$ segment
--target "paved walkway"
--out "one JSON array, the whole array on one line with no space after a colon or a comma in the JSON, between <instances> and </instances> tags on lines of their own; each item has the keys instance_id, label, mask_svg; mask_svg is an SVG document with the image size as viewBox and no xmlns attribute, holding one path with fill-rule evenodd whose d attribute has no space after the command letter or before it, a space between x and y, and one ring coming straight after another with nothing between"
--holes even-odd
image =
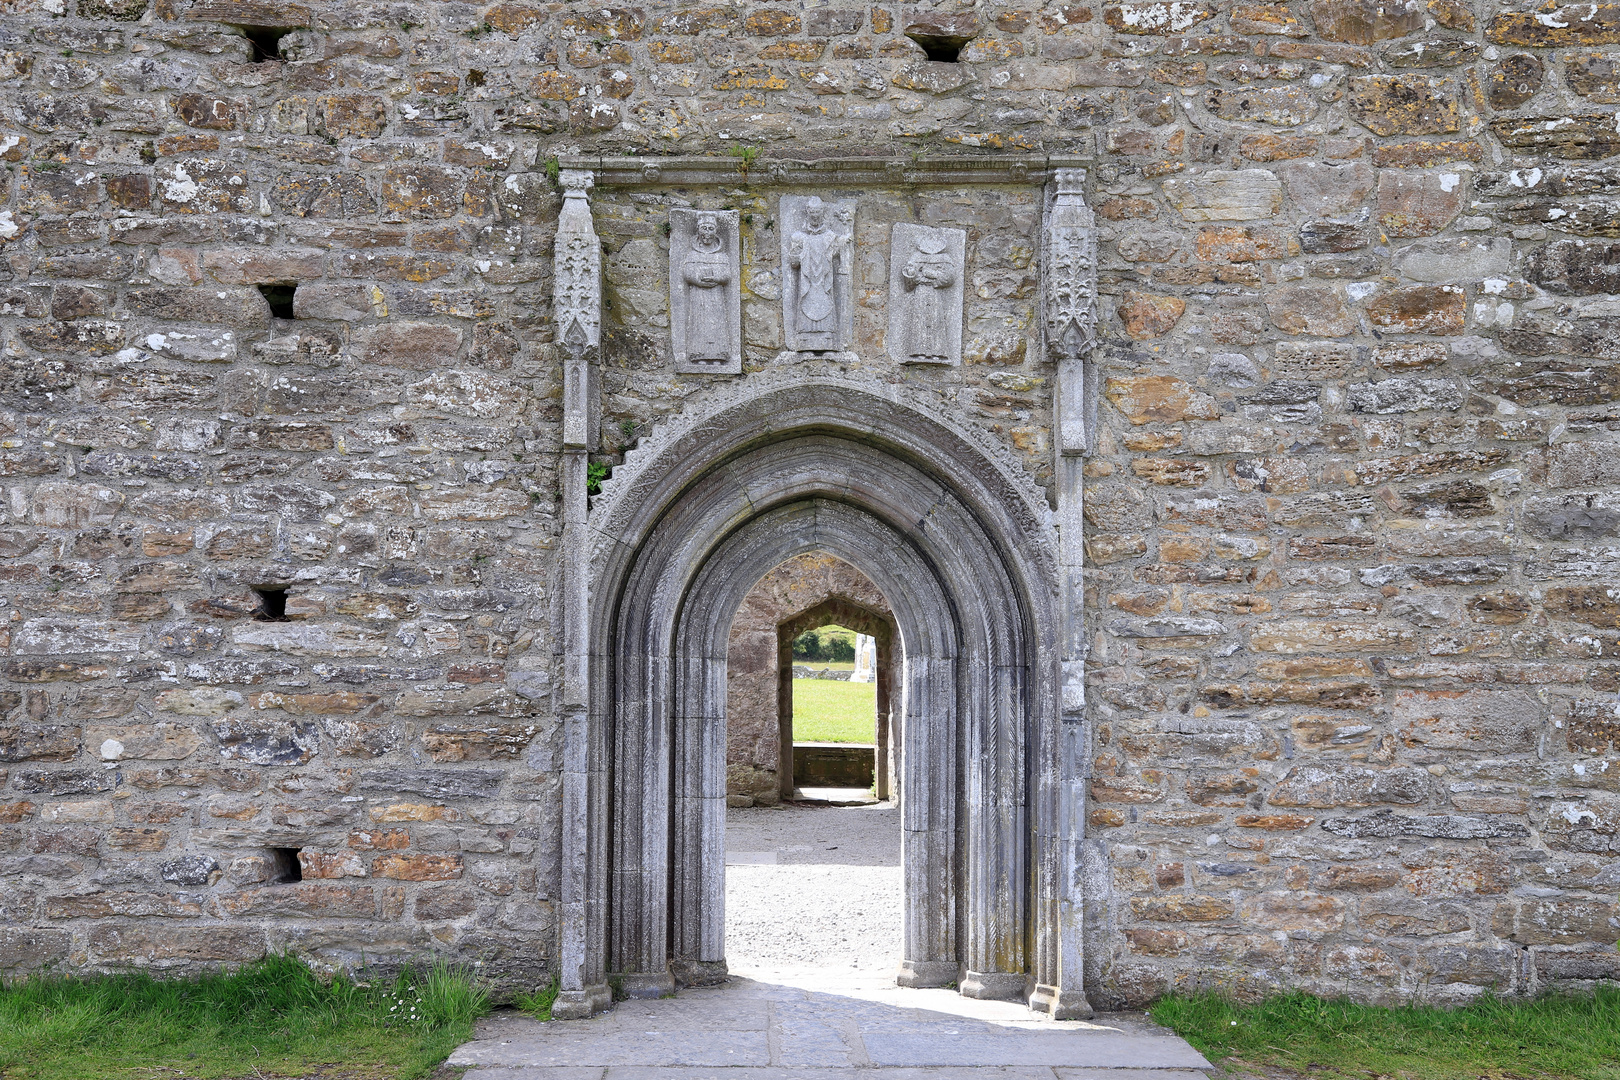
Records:
<instances>
[{"instance_id":1,"label":"paved walkway","mask_svg":"<svg viewBox=\"0 0 1620 1080\"><path fill-rule=\"evenodd\" d=\"M948 990L907 990L892 984L900 950L899 819L894 807L733 811L728 814L727 951L734 977L726 986L685 990L671 1000L621 1002L608 1014L586 1021L542 1023L511 1013L480 1022L476 1039L455 1051L448 1064L472 1067L463 1080L1203 1080L1209 1064L1184 1041L1134 1013L1081 1022L1038 1019L1019 1003L972 1001Z\"/></svg>"},{"instance_id":2,"label":"paved walkway","mask_svg":"<svg viewBox=\"0 0 1620 1080\"><path fill-rule=\"evenodd\" d=\"M1203 1080L1209 1064L1183 1040L1133 1013L1086 1022L1041 1020L1017 1003L973 1001L947 990L903 990L884 977L820 969L813 972L754 972L720 987L684 990L672 1000L621 1002L611 1012L591 1020L543 1023L508 1014L481 1022L476 1040L457 1049L448 1064L473 1067L462 1080Z\"/></svg>"}]
</instances>

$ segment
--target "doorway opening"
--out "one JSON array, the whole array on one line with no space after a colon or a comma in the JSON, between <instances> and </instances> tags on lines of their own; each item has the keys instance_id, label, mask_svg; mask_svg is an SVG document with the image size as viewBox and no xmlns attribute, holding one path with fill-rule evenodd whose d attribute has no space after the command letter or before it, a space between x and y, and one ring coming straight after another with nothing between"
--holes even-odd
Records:
<instances>
[{"instance_id":1,"label":"doorway opening","mask_svg":"<svg viewBox=\"0 0 1620 1080\"><path fill-rule=\"evenodd\" d=\"M888 602L870 579L852 564L820 552L796 556L769 571L745 597L731 625L727 668L726 955L730 971L762 978L809 972L892 980L903 958L901 816L893 795L888 691L890 656L896 637Z\"/></svg>"},{"instance_id":2,"label":"doorway opening","mask_svg":"<svg viewBox=\"0 0 1620 1080\"><path fill-rule=\"evenodd\" d=\"M894 797L898 740L890 692L896 634L888 600L868 576L846 561L820 552L790 558L764 575L745 597L732 621L727 650L726 735L727 806L767 806L806 797L845 802L888 801Z\"/></svg>"}]
</instances>

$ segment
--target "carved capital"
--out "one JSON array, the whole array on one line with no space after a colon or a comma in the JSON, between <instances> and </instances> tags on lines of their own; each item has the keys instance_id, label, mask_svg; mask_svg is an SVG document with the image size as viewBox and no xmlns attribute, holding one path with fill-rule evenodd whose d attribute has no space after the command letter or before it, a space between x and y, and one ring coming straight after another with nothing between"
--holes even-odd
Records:
<instances>
[{"instance_id":1,"label":"carved capital","mask_svg":"<svg viewBox=\"0 0 1620 1080\"><path fill-rule=\"evenodd\" d=\"M1078 196L1083 203L1084 195L1084 189L1087 173L1085 169L1077 168L1062 168L1054 170L1053 176L1053 184L1056 196Z\"/></svg>"}]
</instances>

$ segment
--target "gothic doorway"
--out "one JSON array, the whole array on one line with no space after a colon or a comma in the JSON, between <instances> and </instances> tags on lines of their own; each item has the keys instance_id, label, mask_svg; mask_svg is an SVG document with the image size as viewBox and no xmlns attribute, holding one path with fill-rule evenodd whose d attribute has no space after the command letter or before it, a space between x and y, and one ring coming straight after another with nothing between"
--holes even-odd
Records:
<instances>
[{"instance_id":1,"label":"gothic doorway","mask_svg":"<svg viewBox=\"0 0 1620 1080\"><path fill-rule=\"evenodd\" d=\"M904 659L892 690L902 716L903 986L957 985L969 997L1028 997L1032 1006L1064 1016L1087 1012L1081 987L1074 745L1060 714L1055 545L1044 500L993 447L924 408L839 379L802 377L781 382L657 434L631 455L590 511L589 699L567 713L561 1015L582 1015L606 1005L609 984L625 995L659 995L724 976L724 720L728 629L745 593L771 568L807 552L824 551L866 570L890 604Z\"/></svg>"}]
</instances>

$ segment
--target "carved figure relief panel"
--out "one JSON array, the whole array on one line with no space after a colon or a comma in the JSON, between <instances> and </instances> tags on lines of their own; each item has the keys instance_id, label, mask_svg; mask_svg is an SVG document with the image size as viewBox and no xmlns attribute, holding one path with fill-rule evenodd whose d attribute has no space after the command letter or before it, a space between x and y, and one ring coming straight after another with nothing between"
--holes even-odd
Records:
<instances>
[{"instance_id":1,"label":"carved figure relief panel","mask_svg":"<svg viewBox=\"0 0 1620 1080\"><path fill-rule=\"evenodd\" d=\"M852 295L854 199L826 202L816 196L783 196L779 202L779 227L782 238L783 320L787 350L798 352L841 352L849 350L853 338Z\"/></svg>"},{"instance_id":2,"label":"carved figure relief panel","mask_svg":"<svg viewBox=\"0 0 1620 1080\"><path fill-rule=\"evenodd\" d=\"M963 286L966 234L964 230L897 223L892 227L889 259L890 271L887 343L890 356L899 363L961 364L963 317Z\"/></svg>"},{"instance_id":3,"label":"carved figure relief panel","mask_svg":"<svg viewBox=\"0 0 1620 1080\"><path fill-rule=\"evenodd\" d=\"M670 210L670 299L671 335L677 373L742 374L739 213L735 211Z\"/></svg>"}]
</instances>

